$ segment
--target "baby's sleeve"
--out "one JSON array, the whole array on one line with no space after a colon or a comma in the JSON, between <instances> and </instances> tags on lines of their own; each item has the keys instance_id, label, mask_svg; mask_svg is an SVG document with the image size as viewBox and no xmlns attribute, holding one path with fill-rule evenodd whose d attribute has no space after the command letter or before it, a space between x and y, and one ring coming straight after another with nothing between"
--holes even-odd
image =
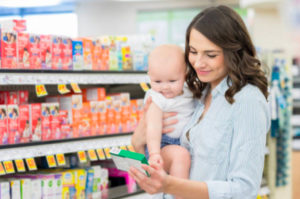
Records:
<instances>
[{"instance_id":1,"label":"baby's sleeve","mask_svg":"<svg viewBox=\"0 0 300 199\"><path fill-rule=\"evenodd\" d=\"M147 91L144 99L144 103L146 103L147 99L150 97L152 98L152 102L156 104L162 111L164 111L167 103L166 102L166 98L161 94L157 92L152 90L153 89L151 89Z\"/></svg>"}]
</instances>

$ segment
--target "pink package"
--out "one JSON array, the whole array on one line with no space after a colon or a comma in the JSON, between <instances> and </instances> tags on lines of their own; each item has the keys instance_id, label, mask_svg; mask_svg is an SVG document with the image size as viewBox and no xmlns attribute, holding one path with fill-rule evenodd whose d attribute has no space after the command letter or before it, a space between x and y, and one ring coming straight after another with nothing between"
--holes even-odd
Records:
<instances>
[{"instance_id":1,"label":"pink package","mask_svg":"<svg viewBox=\"0 0 300 199\"><path fill-rule=\"evenodd\" d=\"M7 122L7 106L5 105L0 105L0 145L4 144L8 144L8 130L7 125L8 127Z\"/></svg>"},{"instance_id":2,"label":"pink package","mask_svg":"<svg viewBox=\"0 0 300 199\"><path fill-rule=\"evenodd\" d=\"M50 118L51 120L50 113L51 115L50 111L50 107L49 103L42 103L42 118L41 116L42 120L42 139L43 141L50 140L51 138L51 132L50 125L51 123Z\"/></svg>"},{"instance_id":3,"label":"pink package","mask_svg":"<svg viewBox=\"0 0 300 199\"><path fill-rule=\"evenodd\" d=\"M33 69L41 69L41 62L40 45L40 35L30 34L29 43L29 54L30 68Z\"/></svg>"},{"instance_id":4,"label":"pink package","mask_svg":"<svg viewBox=\"0 0 300 199\"><path fill-rule=\"evenodd\" d=\"M2 68L11 69L16 69L17 67L17 55L16 36L16 32L2 32L1 39L1 63L2 61L1 66Z\"/></svg>"},{"instance_id":5,"label":"pink package","mask_svg":"<svg viewBox=\"0 0 300 199\"><path fill-rule=\"evenodd\" d=\"M20 142L23 143L25 143L30 142L31 138L31 134L30 123L29 118L30 120L30 112L29 114L30 105L19 105L19 126L18 124L20 134L21 136Z\"/></svg>"},{"instance_id":6,"label":"pink package","mask_svg":"<svg viewBox=\"0 0 300 199\"><path fill-rule=\"evenodd\" d=\"M6 104L5 103L5 92L4 91L0 91L0 105Z\"/></svg>"},{"instance_id":7,"label":"pink package","mask_svg":"<svg viewBox=\"0 0 300 199\"><path fill-rule=\"evenodd\" d=\"M42 69L51 69L52 67L52 36L50 35L40 35L40 45L41 57L41 61Z\"/></svg>"},{"instance_id":8,"label":"pink package","mask_svg":"<svg viewBox=\"0 0 300 199\"><path fill-rule=\"evenodd\" d=\"M59 116L61 128L61 139L70 138L72 138L73 137L72 132L71 126L69 122L69 121L68 117L69 118L68 114L69 114L67 110L60 110L59 112Z\"/></svg>"},{"instance_id":9,"label":"pink package","mask_svg":"<svg viewBox=\"0 0 300 199\"><path fill-rule=\"evenodd\" d=\"M18 64L18 68L21 69L28 69L30 68L29 55L29 35L28 33L18 32L17 35L17 50Z\"/></svg>"},{"instance_id":10,"label":"pink package","mask_svg":"<svg viewBox=\"0 0 300 199\"><path fill-rule=\"evenodd\" d=\"M73 63L72 46L72 42L71 38L65 37L63 37L62 40L62 69L65 70L72 70L73 68Z\"/></svg>"},{"instance_id":11,"label":"pink package","mask_svg":"<svg viewBox=\"0 0 300 199\"><path fill-rule=\"evenodd\" d=\"M18 92L16 91L4 91L4 98L5 104L18 104Z\"/></svg>"},{"instance_id":12,"label":"pink package","mask_svg":"<svg viewBox=\"0 0 300 199\"><path fill-rule=\"evenodd\" d=\"M41 141L42 129L41 109L41 104L39 103L35 103L37 104L31 104L30 107L30 125L32 132L31 141Z\"/></svg>"},{"instance_id":13,"label":"pink package","mask_svg":"<svg viewBox=\"0 0 300 199\"><path fill-rule=\"evenodd\" d=\"M125 180L126 185L129 193L131 193L135 191L136 191L136 184L135 180L131 177L130 176L128 173L128 172L123 171L119 170L116 168L108 168L109 173L109 177L123 177Z\"/></svg>"},{"instance_id":14,"label":"pink package","mask_svg":"<svg viewBox=\"0 0 300 199\"><path fill-rule=\"evenodd\" d=\"M20 139L21 137L18 126L19 122L19 109L18 105L7 105L8 124L8 134L9 132L8 140L9 144L15 144L20 143Z\"/></svg>"},{"instance_id":15,"label":"pink package","mask_svg":"<svg viewBox=\"0 0 300 199\"><path fill-rule=\"evenodd\" d=\"M58 36L53 36L52 41L52 69L54 70L58 70L62 69L62 38Z\"/></svg>"}]
</instances>

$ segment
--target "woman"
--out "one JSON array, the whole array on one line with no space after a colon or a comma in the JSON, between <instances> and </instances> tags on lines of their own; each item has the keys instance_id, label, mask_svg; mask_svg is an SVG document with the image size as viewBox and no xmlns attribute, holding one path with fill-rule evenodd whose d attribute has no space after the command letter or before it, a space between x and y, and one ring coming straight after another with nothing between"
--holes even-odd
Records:
<instances>
[{"instance_id":1,"label":"woman","mask_svg":"<svg viewBox=\"0 0 300 199\"><path fill-rule=\"evenodd\" d=\"M152 165L143 167L152 177L148 177L134 168L130 168L130 174L144 190L151 194L163 192L185 198L218 199L255 199L260 186L264 162L264 152L267 132L270 124L270 116L267 101L267 79L261 68L259 60L255 58L256 52L246 27L239 15L229 7L223 6L206 8L193 19L187 30L186 37L185 58L188 69L186 81L195 98L199 99L198 105L190 122L186 126L180 143L190 151L191 157L190 180L181 179L166 174L161 167ZM138 151L146 142L142 138L144 133L143 126L147 125L142 120L132 139L133 144Z\"/></svg>"}]
</instances>

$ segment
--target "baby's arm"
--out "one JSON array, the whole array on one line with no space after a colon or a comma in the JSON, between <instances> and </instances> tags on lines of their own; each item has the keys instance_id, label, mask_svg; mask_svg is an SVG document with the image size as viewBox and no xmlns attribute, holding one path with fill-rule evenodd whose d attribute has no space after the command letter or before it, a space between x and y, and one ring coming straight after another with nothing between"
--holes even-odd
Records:
<instances>
[{"instance_id":1,"label":"baby's arm","mask_svg":"<svg viewBox=\"0 0 300 199\"><path fill-rule=\"evenodd\" d=\"M162 165L163 164L162 159L160 153L161 140L162 132L162 125L163 113L161 109L154 103L150 103L152 104L150 105L146 116L147 124L146 137L148 150L149 152L149 163L157 163Z\"/></svg>"}]
</instances>

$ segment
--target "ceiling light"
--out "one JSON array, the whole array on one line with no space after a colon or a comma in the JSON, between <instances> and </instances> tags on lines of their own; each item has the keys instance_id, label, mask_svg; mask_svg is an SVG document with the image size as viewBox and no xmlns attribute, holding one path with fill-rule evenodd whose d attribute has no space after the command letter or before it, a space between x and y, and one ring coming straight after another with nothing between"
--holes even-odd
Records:
<instances>
[{"instance_id":1,"label":"ceiling light","mask_svg":"<svg viewBox=\"0 0 300 199\"><path fill-rule=\"evenodd\" d=\"M17 8L34 7L40 7L49 6L53 6L57 5L61 3L61 0L0 0L0 7L12 7Z\"/></svg>"}]
</instances>

